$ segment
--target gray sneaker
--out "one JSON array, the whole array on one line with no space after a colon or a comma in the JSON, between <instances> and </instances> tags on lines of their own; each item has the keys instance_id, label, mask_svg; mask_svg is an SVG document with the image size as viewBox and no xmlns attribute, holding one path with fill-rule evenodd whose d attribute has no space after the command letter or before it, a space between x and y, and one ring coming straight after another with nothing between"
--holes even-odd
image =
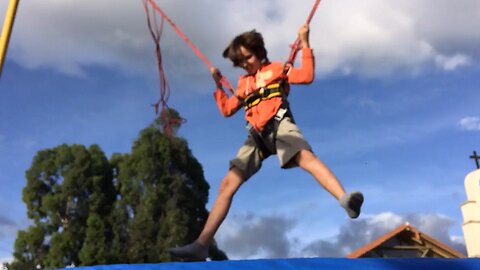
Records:
<instances>
[{"instance_id":1,"label":"gray sneaker","mask_svg":"<svg viewBox=\"0 0 480 270\"><path fill-rule=\"evenodd\" d=\"M354 219L358 217L360 215L361 209L364 199L363 194L360 192L351 192L353 193L348 193L343 196L339 201L341 205L346 211L350 218Z\"/></svg>"},{"instance_id":2,"label":"gray sneaker","mask_svg":"<svg viewBox=\"0 0 480 270\"><path fill-rule=\"evenodd\" d=\"M209 247L201 244L196 241L192 243L181 247L170 248L169 250L170 254L174 257L185 259L198 261L202 261L206 259L208 257Z\"/></svg>"}]
</instances>

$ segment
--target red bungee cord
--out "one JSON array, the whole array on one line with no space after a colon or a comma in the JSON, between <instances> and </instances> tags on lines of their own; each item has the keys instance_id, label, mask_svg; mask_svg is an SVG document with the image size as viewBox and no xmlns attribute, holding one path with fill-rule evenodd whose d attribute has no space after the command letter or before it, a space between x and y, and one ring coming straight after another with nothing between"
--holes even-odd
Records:
<instances>
[{"instance_id":1,"label":"red bungee cord","mask_svg":"<svg viewBox=\"0 0 480 270\"><path fill-rule=\"evenodd\" d=\"M297 54L300 49L300 40L297 36L297 38L294 43L291 46L290 45L291 49L287 62L288 64L293 65L294 62ZM320 4L321 0L316 0L312 9L310 12L308 18L307 16L306 24L310 24L311 21L316 11L319 4Z\"/></svg>"},{"instance_id":2,"label":"red bungee cord","mask_svg":"<svg viewBox=\"0 0 480 270\"><path fill-rule=\"evenodd\" d=\"M147 19L147 24L151 35L155 43L155 48L157 59L157 64L159 73L160 81L160 98L157 102L152 105L154 108L156 114L158 114L160 105L161 105L161 109L160 116L161 122L164 132L167 136L171 136L174 132L174 128L179 126L186 120L176 115L172 115L170 109L167 104L167 102L170 96L170 89L166 77L162 62L162 56L161 52L160 41L161 35L163 31L163 23L164 21L162 17L159 25L157 18L155 13L153 13L153 20L152 20L148 6L147 0L144 0L143 2Z\"/></svg>"},{"instance_id":3,"label":"red bungee cord","mask_svg":"<svg viewBox=\"0 0 480 270\"><path fill-rule=\"evenodd\" d=\"M163 31L163 18L161 21L159 26L154 12L153 17L154 17L153 22L154 27L152 24L152 20L150 16L150 12L148 8L147 2L144 0L143 4L144 4L145 11L147 18L147 24L151 35L155 43L155 48L157 59L157 66L159 71L160 81L160 97L159 101L152 105L155 107L155 112L158 113L158 109L160 104L162 104L162 107L165 106L170 94L168 85L162 63L162 57L161 52L160 41L161 35Z\"/></svg>"},{"instance_id":4,"label":"red bungee cord","mask_svg":"<svg viewBox=\"0 0 480 270\"><path fill-rule=\"evenodd\" d=\"M213 64L208 60L205 56L190 40L182 31L167 15L155 2L154 0L144 0L144 4L148 1L154 10L158 12L172 27L177 33L187 44L192 50L208 67L210 69L214 68ZM223 86L229 90L233 95L234 92L232 86L226 78L222 76L221 82Z\"/></svg>"},{"instance_id":5,"label":"red bungee cord","mask_svg":"<svg viewBox=\"0 0 480 270\"><path fill-rule=\"evenodd\" d=\"M192 50L208 67L210 69L215 68L212 64L205 56L190 40L181 30L153 0L143 0L144 5L147 18L148 27L156 45L157 60L160 77L160 100L153 105L157 114L159 106L162 105L161 117L164 128L167 134L167 135L172 133L172 126L178 125L185 120L178 117L170 117L167 102L170 94L168 85L162 64L162 59L160 47L160 39L163 28L163 21L166 20L178 34L187 44ZM294 43L290 46L291 50L286 64L292 65L300 48L300 40L298 36ZM157 23L155 13L154 14L155 27L152 27L150 14L148 4L163 17L162 18L160 28ZM316 0L316 1L306 20L306 24L309 24L321 1L322 0ZM226 77L222 76L220 83L226 88L234 95L233 89Z\"/></svg>"}]
</instances>

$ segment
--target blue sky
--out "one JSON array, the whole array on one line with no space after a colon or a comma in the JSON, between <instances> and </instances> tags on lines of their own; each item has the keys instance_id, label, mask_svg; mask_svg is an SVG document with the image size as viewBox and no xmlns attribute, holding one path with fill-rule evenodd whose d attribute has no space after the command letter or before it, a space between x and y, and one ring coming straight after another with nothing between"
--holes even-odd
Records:
<instances>
[{"instance_id":1,"label":"blue sky","mask_svg":"<svg viewBox=\"0 0 480 270\"><path fill-rule=\"evenodd\" d=\"M300 169L280 170L276 156L268 159L261 170L237 193L231 212L217 236L220 247L232 258L327 256L342 256L405 222L461 250L463 243L461 205L466 199L463 184L465 175L476 168L474 162L468 158L474 150L480 151L480 92L480 35L476 27L480 18L480 2L473 0L405 1L355 0L323 1L311 24L311 42L316 60L316 79L311 85L293 87L290 100L296 120L317 155L330 166L347 190L362 190L366 198L362 217L350 222L338 203ZM0 86L0 258L4 262L11 258L16 232L29 224L21 194L25 181L24 175L37 151L63 144L98 144L107 155L128 152L139 131L155 119L151 105L159 98L158 79L152 40L148 33L141 1L44 0L20 3ZM314 1L273 0L269 1L162 0L157 2L211 61L234 83L241 72L220 56L232 36L254 28L264 34L270 59L285 60L298 28L305 20ZM193 153L201 163L211 187L209 209L228 164L246 136L242 112L226 120L221 116L212 97L214 86L207 68L167 25L162 38L164 63L171 90L169 105L178 110L187 121L180 130L180 136L186 138ZM9 1L1 1L0 8L2 21Z\"/></svg>"}]
</instances>

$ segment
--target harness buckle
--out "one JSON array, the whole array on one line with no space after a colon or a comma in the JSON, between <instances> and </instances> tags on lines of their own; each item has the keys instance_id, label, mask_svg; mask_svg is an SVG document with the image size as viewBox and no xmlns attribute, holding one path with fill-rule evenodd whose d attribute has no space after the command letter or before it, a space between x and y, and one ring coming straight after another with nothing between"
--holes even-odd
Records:
<instances>
[{"instance_id":1,"label":"harness buckle","mask_svg":"<svg viewBox=\"0 0 480 270\"><path fill-rule=\"evenodd\" d=\"M279 108L275 116L275 120L280 121L283 119L288 110L287 108Z\"/></svg>"}]
</instances>

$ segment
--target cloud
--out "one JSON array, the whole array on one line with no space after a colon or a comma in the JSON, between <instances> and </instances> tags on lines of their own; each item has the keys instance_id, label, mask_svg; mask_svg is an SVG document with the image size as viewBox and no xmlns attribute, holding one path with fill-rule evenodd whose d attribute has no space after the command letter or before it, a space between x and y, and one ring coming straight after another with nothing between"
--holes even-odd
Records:
<instances>
[{"instance_id":1,"label":"cloud","mask_svg":"<svg viewBox=\"0 0 480 270\"><path fill-rule=\"evenodd\" d=\"M465 117L459 120L459 124L462 129L472 131L480 131L480 117L472 116L467 116L469 117Z\"/></svg>"},{"instance_id":2,"label":"cloud","mask_svg":"<svg viewBox=\"0 0 480 270\"><path fill-rule=\"evenodd\" d=\"M435 63L441 68L447 71L455 70L456 69L461 67L470 65L472 61L468 56L461 54L456 54L452 56L448 56L438 55L435 58Z\"/></svg>"},{"instance_id":3,"label":"cloud","mask_svg":"<svg viewBox=\"0 0 480 270\"><path fill-rule=\"evenodd\" d=\"M5 263L9 263L12 262L14 258L12 257L0 257L0 270L7 270L7 268L3 267L4 262Z\"/></svg>"},{"instance_id":4,"label":"cloud","mask_svg":"<svg viewBox=\"0 0 480 270\"><path fill-rule=\"evenodd\" d=\"M5 225L9 226L13 226L16 224L8 218L3 216L0 216L0 226L4 226Z\"/></svg>"},{"instance_id":5,"label":"cloud","mask_svg":"<svg viewBox=\"0 0 480 270\"><path fill-rule=\"evenodd\" d=\"M286 235L293 227L294 223L292 220L279 216L256 216L252 214L245 215L239 215L235 216L223 226L222 232L217 239L221 244L221 248L228 251L229 256L233 258L276 258L287 257L290 252L290 241Z\"/></svg>"},{"instance_id":6,"label":"cloud","mask_svg":"<svg viewBox=\"0 0 480 270\"><path fill-rule=\"evenodd\" d=\"M2 239L11 235L15 232L17 228L16 224L12 220L7 217L0 215L0 239Z\"/></svg>"},{"instance_id":7,"label":"cloud","mask_svg":"<svg viewBox=\"0 0 480 270\"><path fill-rule=\"evenodd\" d=\"M312 242L303 248L303 253L308 257L312 256L343 257L359 247L371 242L380 236L402 224L402 218L396 214L390 213L382 213L375 216L360 219L354 222L350 221L342 226L338 234L332 239L328 240L320 239Z\"/></svg>"},{"instance_id":8,"label":"cloud","mask_svg":"<svg viewBox=\"0 0 480 270\"><path fill-rule=\"evenodd\" d=\"M455 225L455 221L442 215L427 213L416 213L401 215L389 212L366 216L354 221L349 221L341 226L338 233L326 239L302 239L290 236L291 230L300 222L280 216L256 216L252 214L235 216L225 223L216 238L220 247L232 258L236 259L243 258L304 257L342 257L367 244L404 223L408 222L419 230L464 253L466 252L462 236L451 236L449 230Z\"/></svg>"},{"instance_id":9,"label":"cloud","mask_svg":"<svg viewBox=\"0 0 480 270\"><path fill-rule=\"evenodd\" d=\"M465 254L466 254L465 246L462 237L456 236L451 236L449 233L449 229L456 225L455 221L443 215L434 214L430 213L415 213L406 216L405 220L409 222L418 229L423 232L448 245Z\"/></svg>"},{"instance_id":10,"label":"cloud","mask_svg":"<svg viewBox=\"0 0 480 270\"><path fill-rule=\"evenodd\" d=\"M420 72L431 64L447 72L477 62L480 55L480 38L475 27L480 9L480 2L473 0L461 0L392 1L370 0L364 1L347 0L322 2L311 24L311 43L317 58L317 71L321 74L339 73L378 77L399 72L413 73ZM46 68L78 76L86 76L86 67L97 66L121 70L128 73L142 74L155 72L155 61L152 41L147 30L145 16L141 1L89 0L80 1L68 0L63 1L46 0L40 1L27 1L19 6L10 53L13 60L27 68ZM310 11L311 4L298 5L294 0L256 1L220 1L204 0L200 1L170 0L161 2L161 6L165 11L208 58L222 68L231 67L219 54L234 34L255 28L264 34L271 59L285 59L289 50L288 46L296 37L297 30ZM203 65L170 27L166 24L162 42L162 50L168 70L175 76L204 76L206 72Z\"/></svg>"},{"instance_id":11,"label":"cloud","mask_svg":"<svg viewBox=\"0 0 480 270\"><path fill-rule=\"evenodd\" d=\"M317 256L342 257L367 244L402 224L408 222L419 230L460 251L465 253L465 248L463 242L457 237L449 236L449 229L456 223L451 219L442 215L432 214L423 214L417 213L404 216L388 212L371 216L355 221L350 221L342 226L338 234L333 240L327 241L322 239L312 242L303 249L304 254L308 256Z\"/></svg>"},{"instance_id":12,"label":"cloud","mask_svg":"<svg viewBox=\"0 0 480 270\"><path fill-rule=\"evenodd\" d=\"M140 59L144 60L147 55L147 30L140 28L146 24L137 13L143 12L140 1L128 1L118 5L113 1L84 1L80 2L71 0L61 1L48 0L42 4L30 2L20 3L14 29L15 36L12 40L12 57L27 68L49 68L69 74L78 75L84 75L84 67L98 65L112 68L119 65L125 70L134 71L137 67ZM139 60L134 60L138 56Z\"/></svg>"},{"instance_id":13,"label":"cloud","mask_svg":"<svg viewBox=\"0 0 480 270\"><path fill-rule=\"evenodd\" d=\"M363 110L365 110L371 112L375 114L381 114L382 112L382 104L372 98L363 96L360 97L351 95L353 96L346 98L345 102L344 102L346 106L352 106L357 107Z\"/></svg>"}]
</instances>

